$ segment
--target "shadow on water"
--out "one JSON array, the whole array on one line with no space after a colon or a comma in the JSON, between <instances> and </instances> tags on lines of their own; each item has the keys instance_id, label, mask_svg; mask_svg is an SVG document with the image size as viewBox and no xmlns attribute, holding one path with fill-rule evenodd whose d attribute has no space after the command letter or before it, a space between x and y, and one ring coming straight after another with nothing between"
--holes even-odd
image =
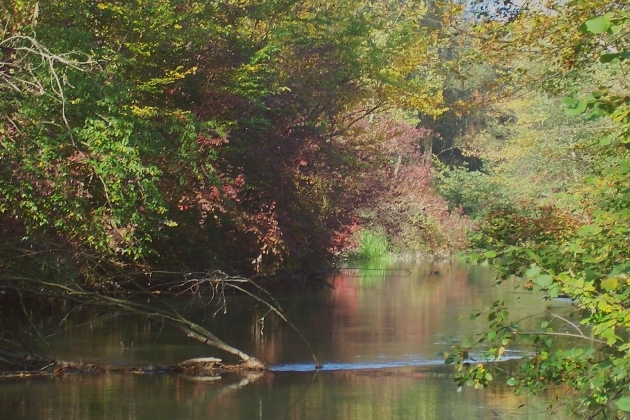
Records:
<instances>
[{"instance_id":1,"label":"shadow on water","mask_svg":"<svg viewBox=\"0 0 630 420\"><path fill-rule=\"evenodd\" d=\"M191 316L229 343L262 360L270 366L270 372L245 376L234 374L202 379L173 375L108 374L79 376L67 375L60 379L0 380L0 419L196 419L383 419L476 419L497 418L538 419L557 418L545 412L545 400L514 396L510 389L498 383L482 391L466 389L459 394L450 376L451 368L443 365L440 354L448 350L452 344L484 331L485 322L469 320L471 315L497 299L506 300L515 318L528 318L531 323L540 322L547 305L570 305L566 302L548 303L536 295L514 293L513 285L494 288L491 273L481 268L447 262L430 264L397 263L344 268L332 275L328 281L333 286L313 293L278 295L277 299L287 315L309 340L324 367L316 372L308 350L294 331L263 307L239 297L229 300L225 314L213 305L192 309ZM84 310L66 321L67 329L49 339L50 346L58 357L91 363L134 366L152 363L178 362L192 357L225 356L151 323ZM507 354L511 358L519 358L529 349L517 347Z\"/></svg>"}]
</instances>

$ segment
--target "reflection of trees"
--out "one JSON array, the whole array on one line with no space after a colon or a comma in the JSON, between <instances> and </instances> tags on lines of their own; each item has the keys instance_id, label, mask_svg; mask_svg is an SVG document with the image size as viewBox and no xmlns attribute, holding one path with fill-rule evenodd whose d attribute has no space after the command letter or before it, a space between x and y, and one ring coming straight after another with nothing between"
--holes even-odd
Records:
<instances>
[{"instance_id":1,"label":"reflection of trees","mask_svg":"<svg viewBox=\"0 0 630 420\"><path fill-rule=\"evenodd\" d=\"M61 418L65 420L108 419L114 420L209 419L215 420L288 419L366 420L425 419L453 420L496 417L526 420L551 418L543 413L542 402L515 396L507 389L494 386L484 391L465 390L459 394L450 378L414 369L353 373L349 372L308 374L282 374L262 373L250 378L232 374L212 383L191 381L179 376L153 375L110 374L93 376L66 376L61 380L23 380L10 383L0 383L0 412L10 414L12 419L40 419ZM528 404L522 408L516 408L523 403Z\"/></svg>"},{"instance_id":2,"label":"reflection of trees","mask_svg":"<svg viewBox=\"0 0 630 420\"><path fill-rule=\"evenodd\" d=\"M344 420L437 419L442 420L497 417L529 420L547 418L543 413L545 407L533 405L517 409L527 399L514 396L508 389L492 394L481 392L470 392L458 393L451 379L409 369L392 371L356 372L339 372L332 374L319 374L312 377L301 375L278 376L269 392L255 393L262 405L262 419L317 419ZM250 393L242 396L241 401L254 398ZM240 419L247 418L241 414Z\"/></svg>"},{"instance_id":3,"label":"reflection of trees","mask_svg":"<svg viewBox=\"0 0 630 420\"><path fill-rule=\"evenodd\" d=\"M25 380L8 384L12 389L8 392L0 392L0 410L4 413L11 413L13 419L39 419L62 418L66 420L102 419L114 420L198 418L213 418L212 414L216 406L227 407L233 412L237 402L233 394L263 378L263 373L249 373L245 375L230 375L216 382L202 382L192 381L181 376L159 375L140 376L131 374L107 374L94 376L88 375L67 375L59 382L52 383L48 380Z\"/></svg>"},{"instance_id":4,"label":"reflection of trees","mask_svg":"<svg viewBox=\"0 0 630 420\"><path fill-rule=\"evenodd\" d=\"M294 303L283 302L283 306L302 330L311 333L310 337L323 361L364 362L382 355L386 361L403 357L440 359L435 353L449 350L451 338L460 340L484 331L484 323L470 321L470 314L481 311L497 299L503 299L513 305L515 320L544 311L544 302L537 296L516 294L509 285L493 289L492 274L487 270L450 262L429 264L400 263L375 265L358 269L343 269L328 280L335 288L327 289L318 296L300 297L291 296ZM265 359L274 363L291 361L302 362L307 360L294 335L267 316L263 336L258 335L256 353L265 355ZM264 315L263 310L253 318ZM407 275L407 269L412 271L413 275Z\"/></svg>"},{"instance_id":5,"label":"reflection of trees","mask_svg":"<svg viewBox=\"0 0 630 420\"><path fill-rule=\"evenodd\" d=\"M489 272L453 263L417 265L398 263L370 270L343 270L328 281L336 288L313 293L290 294L280 302L289 316L316 347L315 351L326 361L361 362L382 354L389 360L406 356L439 359L435 354L449 349L449 339L461 339L483 331L483 323L470 322L469 315L480 310L497 298L502 298L523 310L514 312L515 319L545 309L536 296L512 294L508 287L493 289ZM195 342L182 340L181 336L157 323L83 306L64 322L65 332L50 340L56 355L98 363L133 363L170 362L207 355L206 350ZM252 306L250 300L228 296L228 312L214 315L217 306L208 303L186 313L191 319L249 353L253 353L270 364L307 361L310 357L308 350L295 332L290 329L264 305ZM49 324L39 324L39 331L54 332L56 325L51 319L60 320L68 309L56 311L51 307L51 316L43 311L32 318ZM176 307L185 307L185 300L171 300ZM407 276L406 268L411 268L413 275ZM376 274L373 278L365 278L368 273ZM19 307L7 311L18 312Z\"/></svg>"},{"instance_id":6,"label":"reflection of trees","mask_svg":"<svg viewBox=\"0 0 630 420\"><path fill-rule=\"evenodd\" d=\"M492 386L483 391L466 390L459 395L451 378L415 368L393 370L304 374L266 374L257 378L245 378L235 375L212 382L191 381L179 376L115 374L79 377L70 375L54 382L32 380L0 385L0 412L18 413L15 418L114 419L210 418L214 420L229 419L272 419L329 419L333 420L445 419L483 418L495 415L505 418L532 420L544 418L537 413L545 407L529 406L532 402L516 396L501 386ZM534 296L513 294L508 288L492 289L490 272L471 272L469 267L452 263L412 266L413 276L399 276L392 272L368 281L344 272L330 280L336 287L317 294L292 295L279 303L303 331L312 331L311 341L315 341L326 360L359 361L383 353L390 359L415 353L433 356L435 343L445 336L464 337L483 331L483 325L471 322L468 315L499 297L513 303L520 297L521 316L543 310L545 304ZM93 351L106 349L113 359L156 360L156 354L166 354L162 360L174 360L197 355L202 346L189 346L174 334L156 324L126 317L101 318L109 314L84 306L75 312L76 317L67 320L67 326L89 330L89 335L76 342L76 336L62 334L50 343L56 346L65 339L70 347L93 345ZM262 306L254 307L243 301L228 301L228 313L213 321L211 310L188 315L235 343L249 341L255 352L267 361L308 360L308 353L298 337ZM37 317L41 331L57 326L46 319L47 310L56 317L66 312L42 305ZM251 324L250 332L234 328L235 322ZM526 401L528 408L515 409ZM399 264L392 267L404 269L407 265ZM157 334L160 342L152 341Z\"/></svg>"},{"instance_id":7,"label":"reflection of trees","mask_svg":"<svg viewBox=\"0 0 630 420\"><path fill-rule=\"evenodd\" d=\"M340 338L335 345L344 350L365 354L373 343L381 343L381 348L387 355L404 354L417 354L421 347L448 331L447 327L451 326L449 316L452 307L469 306L479 300L479 291L468 283L468 270L456 264L443 264L439 266L440 276L432 275L417 269L415 275L407 277L398 277L396 272L384 276L378 285L371 281L366 287L351 277L338 276L334 279L335 291L331 292L333 302L330 319L335 320L330 326L334 335L340 328L346 331L335 334ZM376 294L373 288L379 288Z\"/></svg>"},{"instance_id":8,"label":"reflection of trees","mask_svg":"<svg viewBox=\"0 0 630 420\"><path fill-rule=\"evenodd\" d=\"M336 288L332 293L328 327L336 338L334 345L349 358L357 354L369 354L371 346L378 346L387 356L417 354L427 347L432 347L439 337L467 334L475 326L468 319L469 313L491 301L491 294L483 291L490 288L489 277L478 283L470 280L468 267L453 262L415 267L413 276L399 277L396 272L384 276L380 282L358 282L354 277L338 276L333 281ZM463 314L465 319L459 319Z\"/></svg>"},{"instance_id":9,"label":"reflection of trees","mask_svg":"<svg viewBox=\"0 0 630 420\"><path fill-rule=\"evenodd\" d=\"M0 361L16 369L36 369L59 362L57 358L51 356L50 338L64 329L69 320L85 308L98 308L109 316L131 316L148 320L179 331L187 337L235 356L253 368L259 368L263 366L259 361L221 339L205 326L192 320L187 314L194 305L205 307L210 302L218 306L217 312L226 310L226 290L238 291L291 325L271 295L252 281L241 277L231 277L219 271L204 273L168 273L171 277L170 282L158 282L157 287L150 284L155 280L152 272L134 272L100 260L92 256L81 256L90 260L83 268L83 277L96 276L103 282L112 285L105 290L96 283L90 284L79 280L75 272L65 273L58 270L58 258L73 256L77 254L62 248L38 252L27 250L13 250L11 255L6 254L0 267L0 298L4 302L0 307ZM176 307L167 300L159 297L161 293L185 297L189 300L186 307ZM48 319L40 308L42 304L54 317L56 324L47 325L41 319ZM125 349L125 340L120 340L121 348Z\"/></svg>"}]
</instances>

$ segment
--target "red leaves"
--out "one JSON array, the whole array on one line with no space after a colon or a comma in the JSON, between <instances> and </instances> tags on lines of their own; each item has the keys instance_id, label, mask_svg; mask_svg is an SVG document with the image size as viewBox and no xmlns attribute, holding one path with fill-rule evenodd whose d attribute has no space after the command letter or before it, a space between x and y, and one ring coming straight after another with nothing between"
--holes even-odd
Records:
<instances>
[{"instance_id":1,"label":"red leaves","mask_svg":"<svg viewBox=\"0 0 630 420\"><path fill-rule=\"evenodd\" d=\"M229 143L229 140L225 137L208 137L198 133L197 138L197 142L201 147L214 148L218 147L225 144Z\"/></svg>"},{"instance_id":2,"label":"red leaves","mask_svg":"<svg viewBox=\"0 0 630 420\"><path fill-rule=\"evenodd\" d=\"M70 156L66 158L67 161L71 163L81 163L85 162L88 158L88 155L80 151L75 151Z\"/></svg>"},{"instance_id":3,"label":"red leaves","mask_svg":"<svg viewBox=\"0 0 630 420\"><path fill-rule=\"evenodd\" d=\"M346 225L341 226L341 227L333 232L333 236L331 242L331 246L329 250L332 254L337 255L348 251L354 247L358 245L358 244L352 242L360 228L359 220L354 220Z\"/></svg>"}]
</instances>

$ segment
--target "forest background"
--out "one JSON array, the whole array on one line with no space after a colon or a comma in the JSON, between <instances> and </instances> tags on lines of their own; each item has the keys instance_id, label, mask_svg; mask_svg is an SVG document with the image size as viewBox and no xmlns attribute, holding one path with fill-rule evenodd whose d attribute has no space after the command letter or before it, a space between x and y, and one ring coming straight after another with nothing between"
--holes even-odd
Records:
<instances>
[{"instance_id":1,"label":"forest background","mask_svg":"<svg viewBox=\"0 0 630 420\"><path fill-rule=\"evenodd\" d=\"M625 330L628 326L628 188L629 158L627 52L630 17L627 5L612 1L432 2L416 1L234 1L140 0L135 2L2 0L0 46L0 288L4 296L76 298L146 286L159 274L222 271L251 277L285 279L280 288L327 269L334 259L377 237L395 252L449 253L470 247L481 249L469 260L495 266L499 276L526 275L522 287L575 298L579 311L535 332L524 332L499 301L489 312L492 331L477 342L493 357L500 357L513 339L532 338L537 354L508 380L513 387L538 391L559 383L568 384L583 397L582 403L594 417L611 408L629 409ZM487 364L468 365L469 346L463 345L447 358L458 365L460 383L483 386L493 378ZM554 334L565 334L568 327L579 343L571 353L555 347ZM3 351L7 359L16 341L3 336Z\"/></svg>"}]
</instances>

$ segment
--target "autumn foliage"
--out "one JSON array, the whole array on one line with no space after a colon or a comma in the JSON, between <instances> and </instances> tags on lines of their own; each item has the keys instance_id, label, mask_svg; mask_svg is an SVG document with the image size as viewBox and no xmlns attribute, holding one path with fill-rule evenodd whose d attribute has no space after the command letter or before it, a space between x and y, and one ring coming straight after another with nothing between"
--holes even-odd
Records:
<instances>
[{"instance_id":1,"label":"autumn foliage","mask_svg":"<svg viewBox=\"0 0 630 420\"><path fill-rule=\"evenodd\" d=\"M428 158L419 154L418 142L428 133L400 115L437 115L442 112L441 77L432 60L438 56L436 32L423 24L424 3L386 4L294 2L199 2L183 0L156 0L147 2L87 1L44 2L17 0L6 2L0 18L6 30L0 38L0 217L3 227L2 242L11 247L57 243L124 264L142 264L203 269L212 266L248 274L313 271L349 247L359 226L381 224L402 247L451 249L462 244L444 226L463 221L433 193Z\"/></svg>"}]
</instances>

